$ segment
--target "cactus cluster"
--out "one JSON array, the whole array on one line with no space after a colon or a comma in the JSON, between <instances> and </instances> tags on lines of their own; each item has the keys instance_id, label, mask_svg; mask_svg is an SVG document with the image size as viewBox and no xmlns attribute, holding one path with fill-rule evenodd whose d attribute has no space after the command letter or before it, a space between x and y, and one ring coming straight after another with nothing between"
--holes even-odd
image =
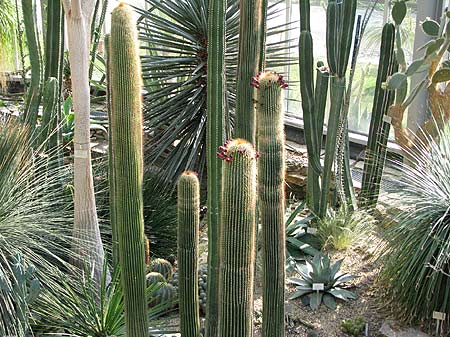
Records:
<instances>
[{"instance_id":1,"label":"cactus cluster","mask_svg":"<svg viewBox=\"0 0 450 337\"><path fill-rule=\"evenodd\" d=\"M173 271L172 273L173 268L171 264L167 261L163 259L154 259L150 265L150 272L146 276L146 281L147 287L154 285L156 288L156 290L149 302L149 306L155 306L159 304L172 302L176 297L177 292L173 284Z\"/></svg>"},{"instance_id":2,"label":"cactus cluster","mask_svg":"<svg viewBox=\"0 0 450 337\"><path fill-rule=\"evenodd\" d=\"M203 313L205 316L207 312L207 299L208 277L208 273L207 266L205 265L199 268L198 275L198 289L199 305L200 313ZM178 293L179 281L179 277L178 272L175 272L173 276L172 280L169 281L175 288Z\"/></svg>"},{"instance_id":3,"label":"cactus cluster","mask_svg":"<svg viewBox=\"0 0 450 337\"><path fill-rule=\"evenodd\" d=\"M262 332L263 336L280 337L284 336L285 332L284 324L285 316L284 304L285 300L284 292L285 276L285 226L284 222L285 204L285 143L282 92L287 86L282 76L272 72L264 72L253 78L252 83L257 89L256 109L257 117L257 137L258 149L261 156L257 163L258 171L258 201L261 226L263 269L263 305Z\"/></svg>"},{"instance_id":4,"label":"cactus cluster","mask_svg":"<svg viewBox=\"0 0 450 337\"><path fill-rule=\"evenodd\" d=\"M222 173L222 193L220 247L220 285L219 294L220 302L218 334L222 337L251 337L253 330L253 307L256 228L255 210L256 206L256 159L257 155L252 145L248 141L237 139L226 143L220 150L219 155L224 161Z\"/></svg>"},{"instance_id":5,"label":"cactus cluster","mask_svg":"<svg viewBox=\"0 0 450 337\"><path fill-rule=\"evenodd\" d=\"M172 264L168 261L164 259L160 258L156 258L151 260L148 269L149 272L153 272L160 273L166 280L170 280L172 278L173 274L173 268Z\"/></svg>"},{"instance_id":6,"label":"cactus cluster","mask_svg":"<svg viewBox=\"0 0 450 337\"><path fill-rule=\"evenodd\" d=\"M110 41L111 117L112 147L113 173L114 201L118 240L118 252L121 269L121 276L124 292L125 318L128 335L135 337L148 336L145 269L145 246L142 187L143 183L143 155L141 93L141 70L137 40L137 33L131 10L128 6L121 4L112 11Z\"/></svg>"}]
</instances>

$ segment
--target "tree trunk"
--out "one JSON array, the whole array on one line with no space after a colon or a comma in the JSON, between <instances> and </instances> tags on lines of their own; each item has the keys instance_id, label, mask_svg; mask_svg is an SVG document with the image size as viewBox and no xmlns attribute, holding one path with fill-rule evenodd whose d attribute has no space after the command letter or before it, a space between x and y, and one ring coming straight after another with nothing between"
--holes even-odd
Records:
<instances>
[{"instance_id":1,"label":"tree trunk","mask_svg":"<svg viewBox=\"0 0 450 337\"><path fill-rule=\"evenodd\" d=\"M71 74L75 125L74 132L74 226L73 230L74 240L73 249L78 259L73 263L81 268L89 268L88 270L93 272L94 279L100 281L103 266L104 254L97 216L91 162L90 139L90 91L88 75L89 65L90 25L93 7L92 1L86 1L72 0L71 3L64 1L64 5L67 23L68 33L69 57Z\"/></svg>"}]
</instances>

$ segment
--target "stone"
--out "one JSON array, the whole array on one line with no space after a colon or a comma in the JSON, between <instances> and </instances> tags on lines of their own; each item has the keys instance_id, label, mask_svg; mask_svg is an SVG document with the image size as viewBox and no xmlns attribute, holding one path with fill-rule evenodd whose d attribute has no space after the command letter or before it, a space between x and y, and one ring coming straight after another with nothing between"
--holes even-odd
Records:
<instances>
[{"instance_id":1,"label":"stone","mask_svg":"<svg viewBox=\"0 0 450 337\"><path fill-rule=\"evenodd\" d=\"M431 336L411 327L406 328L402 327L401 327L394 322L390 321L384 321L380 329L380 333L384 336L389 337L429 337Z\"/></svg>"}]
</instances>

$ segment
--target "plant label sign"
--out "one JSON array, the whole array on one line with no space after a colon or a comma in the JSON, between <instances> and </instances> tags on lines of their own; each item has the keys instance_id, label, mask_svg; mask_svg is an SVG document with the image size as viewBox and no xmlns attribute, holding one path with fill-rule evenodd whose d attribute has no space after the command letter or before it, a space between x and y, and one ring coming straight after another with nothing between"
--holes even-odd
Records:
<instances>
[{"instance_id":1,"label":"plant label sign","mask_svg":"<svg viewBox=\"0 0 450 337\"><path fill-rule=\"evenodd\" d=\"M315 291L323 291L324 289L324 284L322 283L313 283L312 285L312 289Z\"/></svg>"},{"instance_id":2,"label":"plant label sign","mask_svg":"<svg viewBox=\"0 0 450 337\"><path fill-rule=\"evenodd\" d=\"M433 319L441 321L444 321L446 317L446 314L442 312L434 311L433 314Z\"/></svg>"},{"instance_id":3,"label":"plant label sign","mask_svg":"<svg viewBox=\"0 0 450 337\"><path fill-rule=\"evenodd\" d=\"M307 233L310 234L315 235L317 232L317 228L311 227L307 227Z\"/></svg>"},{"instance_id":4,"label":"plant label sign","mask_svg":"<svg viewBox=\"0 0 450 337\"><path fill-rule=\"evenodd\" d=\"M78 158L87 159L88 157L88 151L84 150L76 149L74 151L74 157Z\"/></svg>"},{"instance_id":5,"label":"plant label sign","mask_svg":"<svg viewBox=\"0 0 450 337\"><path fill-rule=\"evenodd\" d=\"M391 124L392 120L392 117L388 116L389 115L384 115L383 117L383 121L389 124Z\"/></svg>"}]
</instances>

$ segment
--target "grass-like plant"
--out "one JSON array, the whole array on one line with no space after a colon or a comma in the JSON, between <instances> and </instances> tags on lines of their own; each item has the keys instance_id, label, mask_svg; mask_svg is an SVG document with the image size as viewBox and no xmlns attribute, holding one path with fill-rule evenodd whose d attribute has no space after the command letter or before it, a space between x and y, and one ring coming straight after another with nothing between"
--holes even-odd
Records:
<instances>
[{"instance_id":1,"label":"grass-like plant","mask_svg":"<svg viewBox=\"0 0 450 337\"><path fill-rule=\"evenodd\" d=\"M409 321L431 319L433 311L438 311L446 313L448 318L450 311L450 126L446 125L441 129L437 127L437 138L428 136L418 143L411 149L404 149L408 156L408 160L404 162L394 162L402 174L393 192L384 196L393 216L384 236L388 243L383 252L385 264L380 278L386 284L388 299L395 307L398 314L403 318Z\"/></svg>"},{"instance_id":2,"label":"grass-like plant","mask_svg":"<svg viewBox=\"0 0 450 337\"><path fill-rule=\"evenodd\" d=\"M63 168L57 168L52 161L55 156L32 150L33 141L30 136L30 130L12 117L9 119L0 121L0 273L3 285L0 290L0 336L13 335L21 336L23 332L20 321L17 316L17 300L16 293L9 290L14 289L16 282L11 265L13 257L20 253L25 269L33 264L35 271L35 276L39 281L43 289L52 288L55 281L54 270L57 266L69 267L63 258L74 256L70 249L71 238L72 214L69 206L72 199L66 197L62 190L62 183L70 174Z\"/></svg>"},{"instance_id":3,"label":"grass-like plant","mask_svg":"<svg viewBox=\"0 0 450 337\"><path fill-rule=\"evenodd\" d=\"M320 242L323 249L345 250L356 240L365 236L372 230L375 224L375 220L373 216L363 209L358 209L353 211L343 206L337 210L329 209L326 216L322 219L318 219L317 226L317 231L316 235Z\"/></svg>"},{"instance_id":4,"label":"grass-like plant","mask_svg":"<svg viewBox=\"0 0 450 337\"><path fill-rule=\"evenodd\" d=\"M38 304L33 312L34 318L37 322L37 327L46 332L46 336L101 337L109 336L126 337L124 297L120 281L120 271L117 267L109 281L106 264L103 269L100 288L95 285L91 277L81 275L75 276L61 275L62 279L61 284L50 292L45 293L39 297ZM149 333L166 333L173 332L174 328L170 326L160 326L158 318L173 306L173 301L164 301L148 308ZM154 301L161 286L158 282L147 285L146 295L148 304Z\"/></svg>"}]
</instances>

